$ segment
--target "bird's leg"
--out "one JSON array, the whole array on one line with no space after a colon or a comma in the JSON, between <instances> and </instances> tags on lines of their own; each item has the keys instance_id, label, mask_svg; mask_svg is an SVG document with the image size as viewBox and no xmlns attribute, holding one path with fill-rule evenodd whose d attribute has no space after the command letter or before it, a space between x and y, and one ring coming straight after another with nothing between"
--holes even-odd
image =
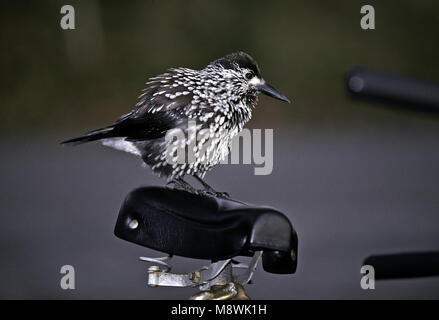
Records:
<instances>
[{"instance_id":1,"label":"bird's leg","mask_svg":"<svg viewBox=\"0 0 439 320\"><path fill-rule=\"evenodd\" d=\"M218 192L209 185L201 178L197 175L194 175L194 178L197 179L204 188L204 190L199 190L202 192L213 195L217 197L225 198L229 198L231 196L226 192Z\"/></svg>"},{"instance_id":2,"label":"bird's leg","mask_svg":"<svg viewBox=\"0 0 439 320\"><path fill-rule=\"evenodd\" d=\"M167 183L167 185L172 184L173 184L174 188L177 188L193 194L198 194L198 191L182 178L180 177L181 178L176 178Z\"/></svg>"}]
</instances>

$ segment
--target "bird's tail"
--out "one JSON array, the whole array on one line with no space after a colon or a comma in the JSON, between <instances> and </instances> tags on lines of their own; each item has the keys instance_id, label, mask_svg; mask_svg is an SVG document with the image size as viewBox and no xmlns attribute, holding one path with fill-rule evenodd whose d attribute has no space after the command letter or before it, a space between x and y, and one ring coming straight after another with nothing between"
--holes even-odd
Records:
<instances>
[{"instance_id":1,"label":"bird's tail","mask_svg":"<svg viewBox=\"0 0 439 320\"><path fill-rule=\"evenodd\" d=\"M107 127L91 131L79 137L74 138L61 142L62 145L76 145L84 143L98 140L107 138L114 137L113 130L113 126L108 126L110 127Z\"/></svg>"}]
</instances>

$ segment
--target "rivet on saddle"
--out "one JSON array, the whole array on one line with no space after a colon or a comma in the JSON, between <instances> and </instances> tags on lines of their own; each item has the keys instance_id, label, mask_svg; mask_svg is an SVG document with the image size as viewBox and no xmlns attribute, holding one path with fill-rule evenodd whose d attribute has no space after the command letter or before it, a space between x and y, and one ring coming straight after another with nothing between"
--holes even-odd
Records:
<instances>
[{"instance_id":1,"label":"rivet on saddle","mask_svg":"<svg viewBox=\"0 0 439 320\"><path fill-rule=\"evenodd\" d=\"M247 298L241 284L249 283L261 255L264 270L271 273L284 274L291 274L296 271L298 238L296 233L287 217L278 211L269 207L249 205L235 200L198 195L179 190L162 187L141 187L129 193L120 210L115 229L115 235L120 238L167 254L199 259L212 260L212 264L189 274L169 274L170 266L164 261L169 258L140 258L166 267L151 266L149 270L149 286L197 286L203 291L192 298L199 299L234 298L243 299ZM234 261L237 256L253 257L249 266ZM232 273L234 268L245 269L244 273L237 276Z\"/></svg>"}]
</instances>

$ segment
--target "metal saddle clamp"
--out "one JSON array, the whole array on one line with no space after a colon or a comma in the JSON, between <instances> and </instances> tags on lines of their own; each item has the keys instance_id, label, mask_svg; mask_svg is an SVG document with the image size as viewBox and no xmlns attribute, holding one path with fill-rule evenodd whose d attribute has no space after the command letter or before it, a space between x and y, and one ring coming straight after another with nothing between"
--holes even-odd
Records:
<instances>
[{"instance_id":1,"label":"metal saddle clamp","mask_svg":"<svg viewBox=\"0 0 439 320\"><path fill-rule=\"evenodd\" d=\"M200 291L189 299L200 300L226 300L231 299L248 300L249 298L246 294L243 285L248 284L251 280L259 262L262 256L262 251L256 251L249 264L241 263L231 259L214 262L209 266L205 266L192 272L185 274L181 274L171 273L171 266L168 262L173 256L159 257L161 258L140 257L140 260L156 264L148 267L148 285L152 287L162 286L175 287L198 287ZM235 269L243 269L245 272L235 273Z\"/></svg>"}]
</instances>

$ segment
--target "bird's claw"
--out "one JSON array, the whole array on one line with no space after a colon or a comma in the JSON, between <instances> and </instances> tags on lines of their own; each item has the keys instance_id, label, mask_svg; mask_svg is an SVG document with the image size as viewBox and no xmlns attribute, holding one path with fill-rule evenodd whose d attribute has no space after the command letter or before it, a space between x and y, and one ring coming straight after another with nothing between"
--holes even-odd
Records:
<instances>
[{"instance_id":1,"label":"bird's claw","mask_svg":"<svg viewBox=\"0 0 439 320\"><path fill-rule=\"evenodd\" d=\"M230 195L226 192L218 192L206 184L205 189L198 189L193 188L190 184L183 180L179 180L175 179L177 180L172 180L166 183L167 186L172 185L174 189L182 190L190 193L198 195L211 196L218 198L230 198Z\"/></svg>"},{"instance_id":2,"label":"bird's claw","mask_svg":"<svg viewBox=\"0 0 439 320\"><path fill-rule=\"evenodd\" d=\"M225 192L216 192L216 197L223 198L230 198L230 197L229 193Z\"/></svg>"},{"instance_id":3,"label":"bird's claw","mask_svg":"<svg viewBox=\"0 0 439 320\"><path fill-rule=\"evenodd\" d=\"M201 190L197 190L198 194L203 195L212 196L218 198L230 198L230 195L226 192L218 192L214 190L210 190L202 189Z\"/></svg>"},{"instance_id":4,"label":"bird's claw","mask_svg":"<svg viewBox=\"0 0 439 320\"><path fill-rule=\"evenodd\" d=\"M187 183L181 181L175 180L173 180L166 183L167 187L168 186L172 184L172 187L175 189L181 190L194 194L198 195L199 194L198 190L197 190Z\"/></svg>"}]
</instances>

